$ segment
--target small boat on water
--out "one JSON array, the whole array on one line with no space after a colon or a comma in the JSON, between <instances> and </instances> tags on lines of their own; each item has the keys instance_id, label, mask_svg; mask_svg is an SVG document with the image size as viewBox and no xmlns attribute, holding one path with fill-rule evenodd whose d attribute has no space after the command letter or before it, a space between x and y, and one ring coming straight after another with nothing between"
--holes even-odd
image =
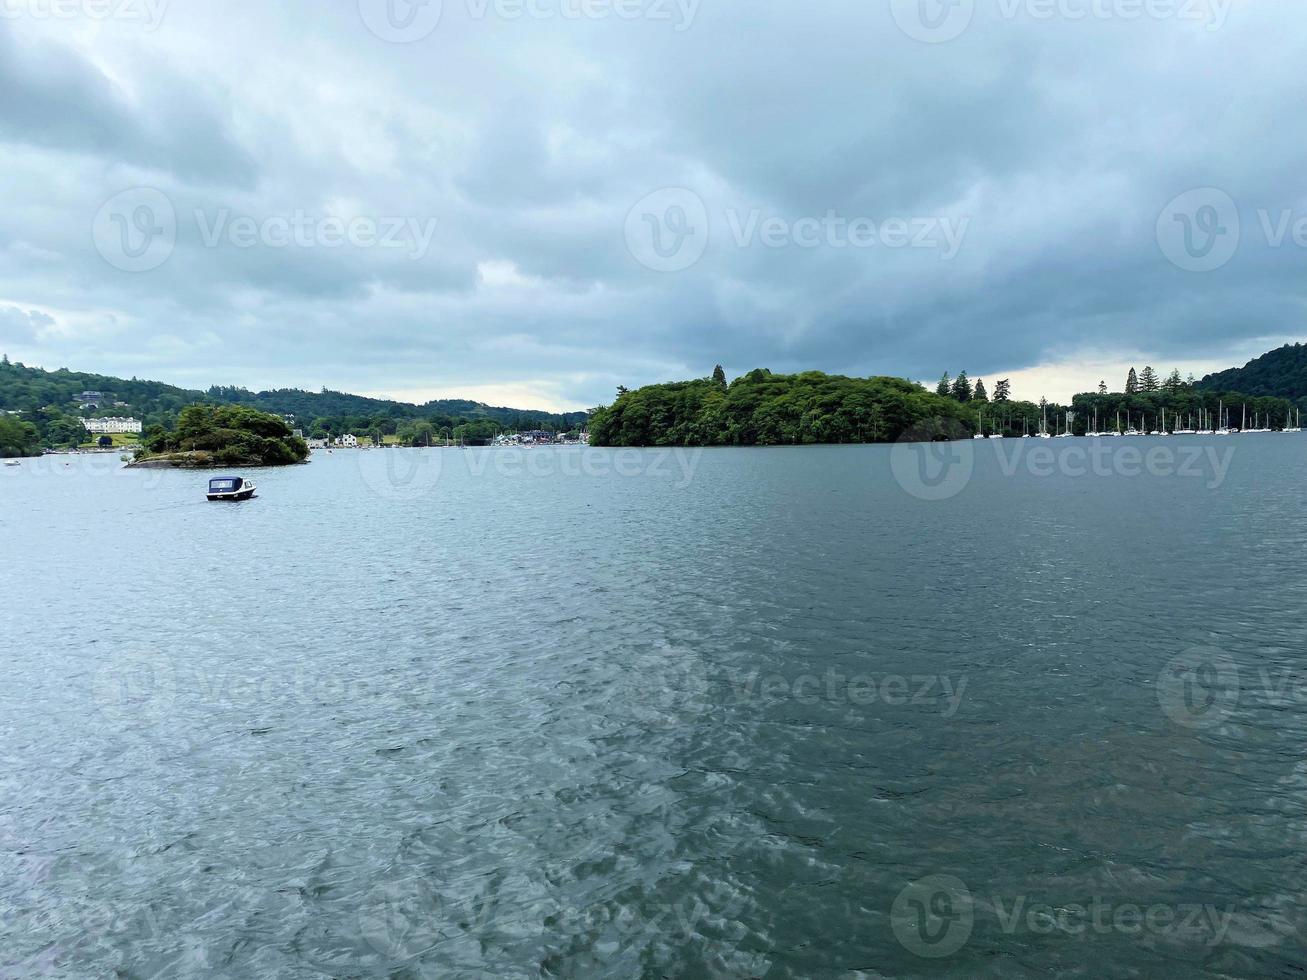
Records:
<instances>
[{"instance_id":1,"label":"small boat on water","mask_svg":"<svg viewBox=\"0 0 1307 980\"><path fill-rule=\"evenodd\" d=\"M17 466L21 465L19 459L7 459L3 461L5 466Z\"/></svg>"},{"instance_id":2,"label":"small boat on water","mask_svg":"<svg viewBox=\"0 0 1307 980\"><path fill-rule=\"evenodd\" d=\"M241 501L248 500L255 496L256 486L240 477L219 477L210 479L207 497L208 501Z\"/></svg>"}]
</instances>

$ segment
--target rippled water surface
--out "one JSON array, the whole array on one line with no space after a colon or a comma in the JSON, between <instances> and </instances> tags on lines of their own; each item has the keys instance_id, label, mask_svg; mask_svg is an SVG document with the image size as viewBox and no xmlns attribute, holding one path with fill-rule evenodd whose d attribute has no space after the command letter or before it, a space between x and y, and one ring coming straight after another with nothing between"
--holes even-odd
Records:
<instances>
[{"instance_id":1,"label":"rippled water surface","mask_svg":"<svg viewBox=\"0 0 1307 980\"><path fill-rule=\"evenodd\" d=\"M902 447L652 452L561 449L317 453L309 466L252 473L261 495L247 504L207 504L203 474L120 470L114 457L51 457L0 470L0 605L5 679L0 688L0 975L83 977L452 977L1302 976L1307 858L1307 568L1307 437L1288 435L1117 441L1100 467L1066 458L1087 440L946 446L943 462ZM1184 445L1205 453L1195 461L1132 458Z\"/></svg>"}]
</instances>

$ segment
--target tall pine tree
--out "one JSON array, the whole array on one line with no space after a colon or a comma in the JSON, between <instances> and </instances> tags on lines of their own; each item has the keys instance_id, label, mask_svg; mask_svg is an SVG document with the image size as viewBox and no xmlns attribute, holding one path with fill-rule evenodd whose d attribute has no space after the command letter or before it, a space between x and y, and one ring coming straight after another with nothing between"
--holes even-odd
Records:
<instances>
[{"instance_id":1,"label":"tall pine tree","mask_svg":"<svg viewBox=\"0 0 1307 980\"><path fill-rule=\"evenodd\" d=\"M1160 388L1160 383L1156 373L1151 366L1146 366L1139 378L1139 390L1143 392L1157 392Z\"/></svg>"},{"instance_id":2,"label":"tall pine tree","mask_svg":"<svg viewBox=\"0 0 1307 980\"><path fill-rule=\"evenodd\" d=\"M954 381L952 388L952 396L960 402L967 402L971 400L972 396L972 386L965 371L962 371Z\"/></svg>"},{"instance_id":3,"label":"tall pine tree","mask_svg":"<svg viewBox=\"0 0 1307 980\"><path fill-rule=\"evenodd\" d=\"M989 397L983 379L978 379L975 385L972 398L975 401L989 403Z\"/></svg>"},{"instance_id":4,"label":"tall pine tree","mask_svg":"<svg viewBox=\"0 0 1307 980\"><path fill-rule=\"evenodd\" d=\"M1129 371L1125 387L1125 394L1134 394L1138 392L1139 388L1139 380L1134 366Z\"/></svg>"},{"instance_id":5,"label":"tall pine tree","mask_svg":"<svg viewBox=\"0 0 1307 980\"><path fill-rule=\"evenodd\" d=\"M936 387L936 394L942 396L947 397L952 394L952 388L950 378L948 372L945 372Z\"/></svg>"},{"instance_id":6,"label":"tall pine tree","mask_svg":"<svg viewBox=\"0 0 1307 980\"><path fill-rule=\"evenodd\" d=\"M994 402L1006 402L1010 400L1011 394L1011 385L1009 379L1002 379L996 385L994 397Z\"/></svg>"}]
</instances>

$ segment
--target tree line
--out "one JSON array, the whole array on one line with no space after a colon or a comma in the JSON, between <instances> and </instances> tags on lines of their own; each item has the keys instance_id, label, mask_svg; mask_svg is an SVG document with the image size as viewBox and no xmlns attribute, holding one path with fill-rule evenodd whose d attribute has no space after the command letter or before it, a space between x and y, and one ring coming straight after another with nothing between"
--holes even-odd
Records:
<instances>
[{"instance_id":1,"label":"tree line","mask_svg":"<svg viewBox=\"0 0 1307 980\"><path fill-rule=\"evenodd\" d=\"M428 422L437 438L481 440L504 430L574 431L585 423L585 412L559 414L489 406L463 399L434 400L422 406L331 391L311 392L293 389L253 392L241 387L215 386L204 392L134 378L126 379L62 369L51 371L27 366L0 354L0 412L17 412L19 421L33 426L37 434L37 448L75 448L90 439L82 419L101 415L133 416L142 422L144 430L173 428L183 408L193 404L238 405L294 419L293 426L313 438L328 438L351 433L363 438L397 435L407 423ZM81 408L81 393L98 390L106 396L95 408ZM20 440L20 431L6 425L7 441Z\"/></svg>"},{"instance_id":2,"label":"tree line","mask_svg":"<svg viewBox=\"0 0 1307 980\"><path fill-rule=\"evenodd\" d=\"M1283 428L1293 407L1287 399L1198 389L1186 381L1174 384L1175 372L1155 389L1144 390L1139 373L1134 391L1109 393L1104 382L1099 391L1076 395L1070 404L1014 400L1009 379L997 381L992 398L981 381L972 387L965 372L930 391L912 381L887 377L853 378L814 371L785 375L758 368L729 383L719 365L707 378L647 386L631 391L622 386L614 403L591 410L590 443L597 446L738 445L779 445L888 442L906 438L925 440L965 438L974 434L1016 436L1066 432L1113 431L1119 416L1122 430L1139 425L1171 431L1202 415L1214 419L1223 401L1232 424L1238 425L1245 405L1250 423L1255 415L1273 428Z\"/></svg>"},{"instance_id":3,"label":"tree line","mask_svg":"<svg viewBox=\"0 0 1307 980\"><path fill-rule=\"evenodd\" d=\"M627 390L621 387L613 404L593 409L589 421L590 443L597 446L770 445L885 442L907 436L926 440L960 438L972 431L968 423L969 411L953 398L943 398L908 380L885 377L855 378L814 371L785 375L758 368L729 383L719 365L709 377Z\"/></svg>"}]
</instances>

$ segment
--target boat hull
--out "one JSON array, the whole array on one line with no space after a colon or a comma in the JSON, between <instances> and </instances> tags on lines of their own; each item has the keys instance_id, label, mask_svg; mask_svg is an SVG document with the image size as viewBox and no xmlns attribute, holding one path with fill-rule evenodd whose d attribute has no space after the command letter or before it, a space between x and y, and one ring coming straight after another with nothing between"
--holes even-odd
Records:
<instances>
[{"instance_id":1,"label":"boat hull","mask_svg":"<svg viewBox=\"0 0 1307 980\"><path fill-rule=\"evenodd\" d=\"M252 487L245 487L238 491L223 493L208 493L206 498L210 501L241 501L248 500L254 497L256 488Z\"/></svg>"}]
</instances>

